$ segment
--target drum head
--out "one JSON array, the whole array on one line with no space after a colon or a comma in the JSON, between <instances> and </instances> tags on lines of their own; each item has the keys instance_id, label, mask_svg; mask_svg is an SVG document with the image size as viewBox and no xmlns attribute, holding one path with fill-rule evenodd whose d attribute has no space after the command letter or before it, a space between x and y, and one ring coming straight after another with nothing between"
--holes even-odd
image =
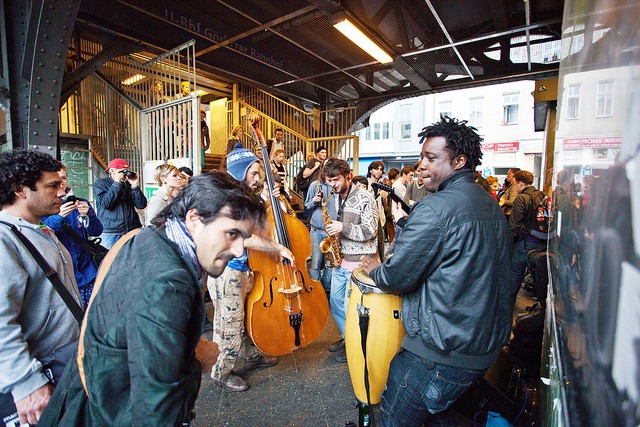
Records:
<instances>
[{"instance_id":1,"label":"drum head","mask_svg":"<svg viewBox=\"0 0 640 427\"><path fill-rule=\"evenodd\" d=\"M380 293L384 293L376 285L375 283L366 273L361 267L357 267L352 273L351 278L352 282L356 284L360 289L363 294L372 293L370 292Z\"/></svg>"}]
</instances>

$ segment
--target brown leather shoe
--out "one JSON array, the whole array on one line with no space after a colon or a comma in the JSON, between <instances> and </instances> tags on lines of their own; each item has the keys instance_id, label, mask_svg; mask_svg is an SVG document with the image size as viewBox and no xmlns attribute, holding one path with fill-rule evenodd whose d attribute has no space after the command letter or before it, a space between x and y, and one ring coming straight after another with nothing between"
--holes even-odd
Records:
<instances>
[{"instance_id":1,"label":"brown leather shoe","mask_svg":"<svg viewBox=\"0 0 640 427\"><path fill-rule=\"evenodd\" d=\"M232 373L231 373L224 378L220 380L214 378L214 382L218 385L225 388L230 391L235 392L239 392L246 391L251 386L248 382L241 377Z\"/></svg>"},{"instance_id":2,"label":"brown leather shoe","mask_svg":"<svg viewBox=\"0 0 640 427\"><path fill-rule=\"evenodd\" d=\"M332 344L328 347L329 352L336 352L343 351L345 348L345 341L344 339L340 339Z\"/></svg>"},{"instance_id":3,"label":"brown leather shoe","mask_svg":"<svg viewBox=\"0 0 640 427\"><path fill-rule=\"evenodd\" d=\"M246 360L244 366L244 370L249 371L273 366L278 363L278 359L275 357L269 357L262 354L254 359L250 360Z\"/></svg>"}]
</instances>

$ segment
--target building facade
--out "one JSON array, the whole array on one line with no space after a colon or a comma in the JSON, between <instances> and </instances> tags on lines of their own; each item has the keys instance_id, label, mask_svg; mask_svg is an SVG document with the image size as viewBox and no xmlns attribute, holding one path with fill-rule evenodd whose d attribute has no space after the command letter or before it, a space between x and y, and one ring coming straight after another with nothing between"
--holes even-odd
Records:
<instances>
[{"instance_id":1,"label":"building facade","mask_svg":"<svg viewBox=\"0 0 640 427\"><path fill-rule=\"evenodd\" d=\"M480 169L484 176L492 175L504 179L509 168L516 167L532 171L536 179L535 185L539 186L542 169L542 160L544 148L543 133L534 131L534 100L532 94L535 85L533 81L519 81L489 86L479 87L428 95L396 101L381 108L371 115L368 127L358 131L360 143L360 158L359 169L360 173L366 172L368 166L372 161L383 159L386 168L412 165L419 160L421 147L418 136L422 128L438 120L441 114L467 121L476 128L484 139L483 148L483 160Z\"/></svg>"}]
</instances>

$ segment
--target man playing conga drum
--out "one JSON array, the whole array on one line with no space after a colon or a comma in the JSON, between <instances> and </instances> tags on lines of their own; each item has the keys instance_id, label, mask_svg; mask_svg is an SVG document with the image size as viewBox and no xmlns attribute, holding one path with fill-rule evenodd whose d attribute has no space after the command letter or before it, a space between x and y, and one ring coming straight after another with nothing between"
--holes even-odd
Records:
<instances>
[{"instance_id":1,"label":"man playing conga drum","mask_svg":"<svg viewBox=\"0 0 640 427\"><path fill-rule=\"evenodd\" d=\"M403 323L407 334L398 353L393 359L381 404L380 419L382 426L418 426L446 418L445 410L494 362L509 337L511 323L512 305L509 283L511 240L508 225L500 208L491 196L473 181L472 172L480 164L482 138L463 122L443 116L440 121L424 129L419 135L423 143L421 164L418 170L428 190L433 193L415 204L398 239L394 255L382 264L372 259L362 259L362 266L380 288L390 293L403 294ZM401 219L401 209L394 207L394 213Z\"/></svg>"}]
</instances>

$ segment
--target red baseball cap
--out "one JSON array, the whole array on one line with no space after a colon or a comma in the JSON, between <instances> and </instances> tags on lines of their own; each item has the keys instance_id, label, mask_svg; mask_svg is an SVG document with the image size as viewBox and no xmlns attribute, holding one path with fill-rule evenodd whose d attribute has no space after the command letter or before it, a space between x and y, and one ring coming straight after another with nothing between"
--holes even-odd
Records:
<instances>
[{"instance_id":1,"label":"red baseball cap","mask_svg":"<svg viewBox=\"0 0 640 427\"><path fill-rule=\"evenodd\" d=\"M109 162L108 167L108 168L117 169L130 169L130 166L127 161L121 158L114 158Z\"/></svg>"}]
</instances>

